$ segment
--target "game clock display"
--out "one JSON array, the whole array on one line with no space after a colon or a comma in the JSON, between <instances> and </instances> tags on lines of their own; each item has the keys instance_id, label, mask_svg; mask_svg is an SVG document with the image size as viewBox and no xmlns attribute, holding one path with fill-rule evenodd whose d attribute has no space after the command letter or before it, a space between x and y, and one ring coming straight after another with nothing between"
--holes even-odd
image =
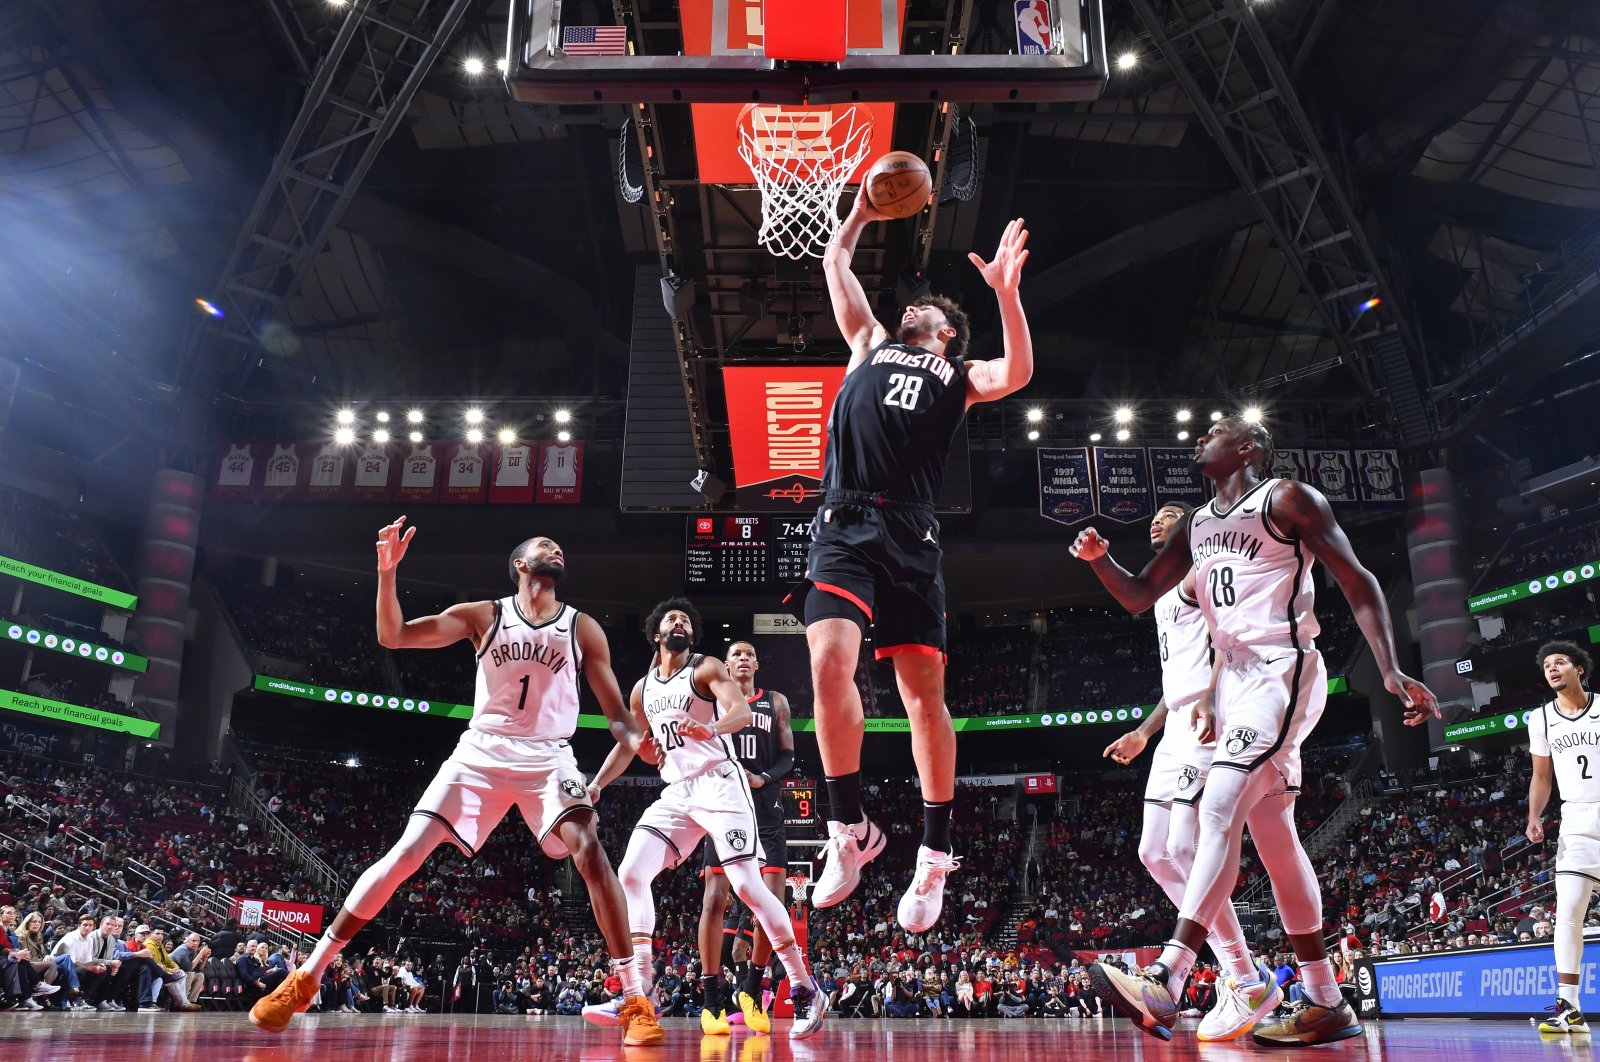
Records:
<instances>
[{"instance_id":1,"label":"game clock display","mask_svg":"<svg viewBox=\"0 0 1600 1062\"><path fill-rule=\"evenodd\" d=\"M817 794L814 780L789 778L782 781L782 803L784 815L784 826L789 827L815 828L821 824L820 814L817 804Z\"/></svg>"},{"instance_id":2,"label":"game clock display","mask_svg":"<svg viewBox=\"0 0 1600 1062\"><path fill-rule=\"evenodd\" d=\"M804 577L811 538L810 519L738 515L691 516L686 521L685 583L690 593L766 593L792 586Z\"/></svg>"}]
</instances>

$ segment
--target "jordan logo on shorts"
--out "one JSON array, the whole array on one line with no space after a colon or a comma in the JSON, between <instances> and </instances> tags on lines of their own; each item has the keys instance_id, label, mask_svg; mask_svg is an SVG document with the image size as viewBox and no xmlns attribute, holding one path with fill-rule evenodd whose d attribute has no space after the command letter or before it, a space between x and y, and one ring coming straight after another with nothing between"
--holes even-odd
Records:
<instances>
[{"instance_id":1,"label":"jordan logo on shorts","mask_svg":"<svg viewBox=\"0 0 1600 1062\"><path fill-rule=\"evenodd\" d=\"M930 527L926 531L921 541L930 543L937 544L934 534L934 530Z\"/></svg>"},{"instance_id":2,"label":"jordan logo on shorts","mask_svg":"<svg viewBox=\"0 0 1600 1062\"><path fill-rule=\"evenodd\" d=\"M1198 769L1191 765L1184 765L1180 770L1177 787L1180 792L1185 791L1192 786L1198 777Z\"/></svg>"},{"instance_id":3,"label":"jordan logo on shorts","mask_svg":"<svg viewBox=\"0 0 1600 1062\"><path fill-rule=\"evenodd\" d=\"M726 839L729 846L736 852L743 852L748 842L748 836L746 831L741 829L733 829L726 832Z\"/></svg>"},{"instance_id":4,"label":"jordan logo on shorts","mask_svg":"<svg viewBox=\"0 0 1600 1062\"><path fill-rule=\"evenodd\" d=\"M1225 740L1224 747L1227 754L1231 756L1237 756L1246 750L1256 739L1258 735L1256 730L1243 727L1237 727L1228 731Z\"/></svg>"},{"instance_id":5,"label":"jordan logo on shorts","mask_svg":"<svg viewBox=\"0 0 1600 1062\"><path fill-rule=\"evenodd\" d=\"M573 799L584 799L587 795L585 787L577 781L572 779L563 779L560 784L563 791L567 796Z\"/></svg>"}]
</instances>

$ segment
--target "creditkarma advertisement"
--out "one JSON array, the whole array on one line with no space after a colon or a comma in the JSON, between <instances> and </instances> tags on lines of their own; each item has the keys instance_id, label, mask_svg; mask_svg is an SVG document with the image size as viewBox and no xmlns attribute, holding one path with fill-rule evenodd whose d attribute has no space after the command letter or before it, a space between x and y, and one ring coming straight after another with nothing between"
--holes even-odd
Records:
<instances>
[{"instance_id":1,"label":"creditkarma advertisement","mask_svg":"<svg viewBox=\"0 0 1600 1062\"><path fill-rule=\"evenodd\" d=\"M1375 995L1381 1016L1494 1017L1526 1017L1542 1013L1555 998L1558 985L1552 945L1543 943L1375 960L1362 963L1357 973L1357 989L1364 1004ZM1587 998L1600 986L1600 939L1587 941L1583 952L1581 990ZM1363 1014L1371 1013L1369 1004L1361 1006Z\"/></svg>"}]
</instances>

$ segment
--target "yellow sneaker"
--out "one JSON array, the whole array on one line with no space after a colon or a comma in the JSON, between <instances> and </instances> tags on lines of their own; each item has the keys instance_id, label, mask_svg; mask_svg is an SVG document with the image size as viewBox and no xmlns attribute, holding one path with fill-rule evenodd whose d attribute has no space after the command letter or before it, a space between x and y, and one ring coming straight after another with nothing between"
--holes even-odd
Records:
<instances>
[{"instance_id":1,"label":"yellow sneaker","mask_svg":"<svg viewBox=\"0 0 1600 1062\"><path fill-rule=\"evenodd\" d=\"M305 1011L320 989L320 982L308 972L297 970L292 972L275 990L256 1002L249 1013L249 1020L257 1027L265 1031L275 1033L285 1031L295 1014Z\"/></svg>"},{"instance_id":2,"label":"yellow sneaker","mask_svg":"<svg viewBox=\"0 0 1600 1062\"><path fill-rule=\"evenodd\" d=\"M731 1026L727 1019L726 1011L714 1012L708 1008L701 1010L700 1021L702 1033L708 1036L731 1036Z\"/></svg>"},{"instance_id":3,"label":"yellow sneaker","mask_svg":"<svg viewBox=\"0 0 1600 1062\"><path fill-rule=\"evenodd\" d=\"M735 995L735 1000L738 1004L743 1015L745 1024L751 1032L759 1034L769 1034L771 1029L770 1017L762 1008L760 999L741 989Z\"/></svg>"},{"instance_id":4,"label":"yellow sneaker","mask_svg":"<svg viewBox=\"0 0 1600 1062\"><path fill-rule=\"evenodd\" d=\"M645 996L632 996L627 999L621 1011L621 1022L625 1031L623 1042L625 1046L643 1046L659 1044L664 1040L664 1031L660 1025L653 1004Z\"/></svg>"}]
</instances>

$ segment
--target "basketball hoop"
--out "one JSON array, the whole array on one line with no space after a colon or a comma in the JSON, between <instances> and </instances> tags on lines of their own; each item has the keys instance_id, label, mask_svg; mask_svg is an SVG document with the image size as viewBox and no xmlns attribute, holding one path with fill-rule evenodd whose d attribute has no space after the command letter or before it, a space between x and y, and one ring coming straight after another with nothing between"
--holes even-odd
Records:
<instances>
[{"instance_id":1,"label":"basketball hoop","mask_svg":"<svg viewBox=\"0 0 1600 1062\"><path fill-rule=\"evenodd\" d=\"M792 875L787 877L787 882L793 893L795 906L804 907L809 885L809 878L804 875Z\"/></svg>"},{"instance_id":2,"label":"basketball hoop","mask_svg":"<svg viewBox=\"0 0 1600 1062\"><path fill-rule=\"evenodd\" d=\"M744 106L739 118L740 156L752 171L762 198L762 220L757 240L773 255L792 258L821 257L839 226L837 207L842 191L872 146L872 115L866 107L852 104L839 109L749 105Z\"/></svg>"}]
</instances>

